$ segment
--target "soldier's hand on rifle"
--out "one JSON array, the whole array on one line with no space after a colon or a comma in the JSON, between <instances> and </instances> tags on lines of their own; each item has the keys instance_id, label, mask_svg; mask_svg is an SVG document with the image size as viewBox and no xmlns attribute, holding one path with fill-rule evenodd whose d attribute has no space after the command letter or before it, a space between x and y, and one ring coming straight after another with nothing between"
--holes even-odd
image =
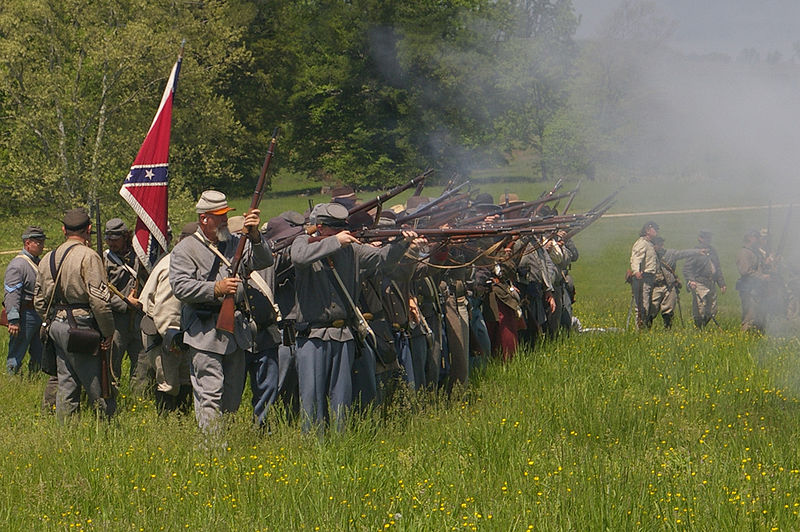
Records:
<instances>
[{"instance_id":1,"label":"soldier's hand on rifle","mask_svg":"<svg viewBox=\"0 0 800 532\"><path fill-rule=\"evenodd\" d=\"M687 284L688 288L691 290L695 290L697 285L697 283L693 281L689 281Z\"/></svg>"},{"instance_id":2,"label":"soldier's hand on rifle","mask_svg":"<svg viewBox=\"0 0 800 532\"><path fill-rule=\"evenodd\" d=\"M134 305L138 308L141 309L143 306L140 301L136 296L136 292L135 290L131 290L131 291L127 297L128 300Z\"/></svg>"},{"instance_id":3,"label":"soldier's hand on rifle","mask_svg":"<svg viewBox=\"0 0 800 532\"><path fill-rule=\"evenodd\" d=\"M104 338L100 343L100 350L102 351L106 351L110 349L112 345L113 340L113 336L108 338Z\"/></svg>"},{"instance_id":4,"label":"soldier's hand on rifle","mask_svg":"<svg viewBox=\"0 0 800 532\"><path fill-rule=\"evenodd\" d=\"M252 242L258 242L262 239L259 232L260 222L260 209L253 209L245 215L244 225L245 231Z\"/></svg>"},{"instance_id":5,"label":"soldier's hand on rifle","mask_svg":"<svg viewBox=\"0 0 800 532\"><path fill-rule=\"evenodd\" d=\"M402 234L403 237L406 242L411 243L420 236L416 232L409 230L404 230L403 229Z\"/></svg>"},{"instance_id":6,"label":"soldier's hand on rifle","mask_svg":"<svg viewBox=\"0 0 800 532\"><path fill-rule=\"evenodd\" d=\"M335 235L341 247L344 247L353 243L359 243L359 240L348 231L341 231Z\"/></svg>"},{"instance_id":7,"label":"soldier's hand on rifle","mask_svg":"<svg viewBox=\"0 0 800 532\"><path fill-rule=\"evenodd\" d=\"M634 272L634 274L633 274L636 279L642 279L643 274L642 273L641 271L636 271L638 272Z\"/></svg>"},{"instance_id":8,"label":"soldier's hand on rifle","mask_svg":"<svg viewBox=\"0 0 800 532\"><path fill-rule=\"evenodd\" d=\"M417 237L412 240L409 249L413 251L417 251L423 248L427 245L428 241L425 237Z\"/></svg>"},{"instance_id":9,"label":"soldier's hand on rifle","mask_svg":"<svg viewBox=\"0 0 800 532\"><path fill-rule=\"evenodd\" d=\"M241 283L241 279L234 277L228 277L216 282L214 286L214 293L216 297L220 297L226 295L235 295L238 287L239 283Z\"/></svg>"}]
</instances>

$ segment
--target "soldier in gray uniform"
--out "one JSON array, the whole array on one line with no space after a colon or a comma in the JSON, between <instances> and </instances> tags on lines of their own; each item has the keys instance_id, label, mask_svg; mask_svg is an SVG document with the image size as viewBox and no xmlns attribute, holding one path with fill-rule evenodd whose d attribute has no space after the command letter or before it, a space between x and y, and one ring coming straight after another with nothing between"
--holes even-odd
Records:
<instances>
[{"instance_id":1,"label":"soldier in gray uniform","mask_svg":"<svg viewBox=\"0 0 800 532\"><path fill-rule=\"evenodd\" d=\"M79 411L82 390L86 391L90 404L103 416L110 417L116 411L116 401L112 390L109 397L102 398L103 365L97 350L110 350L114 331L114 322L105 268L101 256L89 246L91 226L88 214L84 209L73 209L66 212L63 219L63 232L67 240L53 251L45 255L39 264L37 280L34 292L34 305L38 314L45 320L49 308L51 314L56 311L49 332L49 337L53 341L56 354L58 389L56 399L56 415L61 420ZM98 344L93 346L86 342L75 342L81 337L70 330L83 330L83 336L90 336L91 331L98 331Z\"/></svg>"},{"instance_id":2,"label":"soldier in gray uniform","mask_svg":"<svg viewBox=\"0 0 800 532\"><path fill-rule=\"evenodd\" d=\"M742 317L741 330L751 332L763 332L766 324L766 314L764 300L771 277L766 271L764 256L759 251L759 235L757 231L751 230L745 234L743 247L739 250L736 260L740 278L735 285L740 294L742 309Z\"/></svg>"},{"instance_id":3,"label":"soldier in gray uniform","mask_svg":"<svg viewBox=\"0 0 800 532\"><path fill-rule=\"evenodd\" d=\"M677 250L664 248L664 238L657 236L652 239L659 261L654 286L651 298L651 309L652 315L651 322L660 312L666 329L671 328L675 310L679 303L679 293L681 285L676 272L677 261L704 254L704 250L696 249Z\"/></svg>"},{"instance_id":4,"label":"soldier in gray uniform","mask_svg":"<svg viewBox=\"0 0 800 532\"><path fill-rule=\"evenodd\" d=\"M217 429L221 414L238 410L245 382L245 350L253 349L255 324L245 311L245 291L240 277L231 277L224 262L230 262L234 256L240 238L249 238L252 251L243 262L242 277L247 277L251 271L262 269L273 263L273 257L259 230L259 210L253 210L245 216L244 225L246 237L231 235L227 226L227 214L231 209L224 194L217 191L204 191L196 206L199 225L198 231L178 243L172 251L169 276L174 295L183 303L181 325L184 332L183 342L188 346L191 362L191 373L196 419L201 429L211 433ZM235 296L236 305L234 334L218 330L216 326L223 298L227 295Z\"/></svg>"},{"instance_id":5,"label":"soldier in gray uniform","mask_svg":"<svg viewBox=\"0 0 800 532\"><path fill-rule=\"evenodd\" d=\"M399 261L417 234L405 231L403 241L379 248L362 244L346 230L348 211L344 206L334 203L317 205L314 210L317 233L313 238L302 234L294 240L291 250L291 257L295 270L298 307L297 318L297 352L296 357L299 380L301 408L305 418L304 426L308 430L315 423L321 431L330 411L341 429L345 413L352 400L352 368L356 346L351 328L354 324L354 312L350 303L356 301L361 276L377 273L385 264L393 264ZM346 295L334 276L338 274L346 290Z\"/></svg>"},{"instance_id":6,"label":"soldier in gray uniform","mask_svg":"<svg viewBox=\"0 0 800 532\"><path fill-rule=\"evenodd\" d=\"M143 393L154 378L154 372L144 348L141 335L141 324L142 314L130 307L120 297L112 296L111 300L116 332L114 336L112 356L112 368L114 376L121 380L122 361L126 352L130 361L130 390L135 393ZM135 305L139 304L138 296L148 277L148 272L140 263L132 246L132 234L122 219L112 217L105 225L104 237L108 248L104 253L104 260L109 282Z\"/></svg>"},{"instance_id":7,"label":"soldier in gray uniform","mask_svg":"<svg viewBox=\"0 0 800 532\"><path fill-rule=\"evenodd\" d=\"M548 315L553 314L556 310L555 292L554 281L558 271L549 254L544 248L538 236L530 244L527 239L521 239L515 242L512 255L519 253L519 249L523 248L517 266L521 289L523 314L526 324L526 329L522 336L533 345L538 341L547 323Z\"/></svg>"},{"instance_id":8,"label":"soldier in gray uniform","mask_svg":"<svg viewBox=\"0 0 800 532\"><path fill-rule=\"evenodd\" d=\"M30 372L38 371L41 363L42 347L39 332L41 321L33 306L33 297L39 260L46 237L41 228L34 226L29 226L22 235L23 248L18 255L11 260L5 272L4 283L5 295L3 303L7 314L9 338L7 368L8 374L16 374L20 369L26 352L31 351L28 366Z\"/></svg>"},{"instance_id":9,"label":"soldier in gray uniform","mask_svg":"<svg viewBox=\"0 0 800 532\"><path fill-rule=\"evenodd\" d=\"M651 240L658 235L659 226L651 220L643 226L640 232L640 236L634 244L631 251L630 266L631 275L630 279L636 311L636 324L638 329L643 327L651 328L653 314L650 307L652 300L652 294L658 262L658 258Z\"/></svg>"},{"instance_id":10,"label":"soldier in gray uniform","mask_svg":"<svg viewBox=\"0 0 800 532\"><path fill-rule=\"evenodd\" d=\"M693 296L693 317L697 327L702 328L715 318L717 311L717 300L716 287L718 286L721 293L725 293L726 285L717 252L711 245L712 234L705 229L698 232L698 244L695 249L704 251L704 253L688 258L684 264L683 272L689 289Z\"/></svg>"}]
</instances>

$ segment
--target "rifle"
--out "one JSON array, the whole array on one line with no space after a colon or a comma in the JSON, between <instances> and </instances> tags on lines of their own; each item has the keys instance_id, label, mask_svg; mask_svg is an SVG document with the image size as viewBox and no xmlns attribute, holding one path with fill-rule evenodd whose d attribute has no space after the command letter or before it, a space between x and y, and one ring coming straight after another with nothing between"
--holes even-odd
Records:
<instances>
[{"instance_id":1,"label":"rifle","mask_svg":"<svg viewBox=\"0 0 800 532\"><path fill-rule=\"evenodd\" d=\"M790 225L793 205L789 205L787 212L779 241L773 257L777 258L782 256L785 246L789 230Z\"/></svg>"},{"instance_id":2,"label":"rifle","mask_svg":"<svg viewBox=\"0 0 800 532\"><path fill-rule=\"evenodd\" d=\"M433 173L433 169L428 169L418 176L415 177L406 183L398 186L381 195L363 203L355 205L355 206L349 209L349 215L352 215L356 213L369 210L376 206L381 205L386 201L396 196L409 188L422 184L429 175Z\"/></svg>"},{"instance_id":3,"label":"rifle","mask_svg":"<svg viewBox=\"0 0 800 532\"><path fill-rule=\"evenodd\" d=\"M277 142L278 128L274 129L268 149L255 190L253 195L248 213L258 208L263 193L263 189L266 181L266 176ZM235 322L235 295L227 294L223 300L216 326L218 330L233 333ZM237 276L241 263L246 241L249 239L244 234L239 240L237 248L231 264L230 275L233 277Z\"/></svg>"},{"instance_id":4,"label":"rifle","mask_svg":"<svg viewBox=\"0 0 800 532\"><path fill-rule=\"evenodd\" d=\"M109 359L110 349L103 349L100 347L98 353L101 363L101 376L100 374L101 396L104 400L111 397L111 391L109 375L110 367ZM97 248L96 250L102 259L103 250L102 241L101 218L99 196L95 195L95 216ZM106 284L111 288L116 288L110 283Z\"/></svg>"},{"instance_id":5,"label":"rifle","mask_svg":"<svg viewBox=\"0 0 800 532\"><path fill-rule=\"evenodd\" d=\"M497 236L514 236L528 234L543 234L570 227L566 225L549 224L545 225L511 229L504 227L487 226L480 228L450 228L446 229L426 228L414 230L417 234L430 240L464 239ZM404 229L368 229L353 234L358 239L364 241L377 241L402 236Z\"/></svg>"},{"instance_id":6,"label":"rifle","mask_svg":"<svg viewBox=\"0 0 800 532\"><path fill-rule=\"evenodd\" d=\"M570 193L570 197L561 214L563 215L566 214L570 207L581 186L582 182L582 178L578 183L575 189Z\"/></svg>"},{"instance_id":7,"label":"rifle","mask_svg":"<svg viewBox=\"0 0 800 532\"><path fill-rule=\"evenodd\" d=\"M773 217L772 206L772 202L770 199L768 206L767 236L766 250L768 257L772 252L772 243L773 223L772 224Z\"/></svg>"},{"instance_id":8,"label":"rifle","mask_svg":"<svg viewBox=\"0 0 800 532\"><path fill-rule=\"evenodd\" d=\"M538 199L537 200L507 207L500 210L497 214L498 216L502 216L522 210L529 211L538 206L553 200L560 199L569 195L569 193ZM460 223L467 225L478 222L484 219L488 215L482 214L484 215L478 215L461 220Z\"/></svg>"},{"instance_id":9,"label":"rifle","mask_svg":"<svg viewBox=\"0 0 800 532\"><path fill-rule=\"evenodd\" d=\"M465 181L457 186L444 191L441 195L412 212L398 218L396 223L401 224L427 215L429 211L438 205L443 205L445 201L455 195L462 188L470 183L469 181Z\"/></svg>"},{"instance_id":10,"label":"rifle","mask_svg":"<svg viewBox=\"0 0 800 532\"><path fill-rule=\"evenodd\" d=\"M538 199L542 199L552 197L561 187L563 183L563 179L559 178L558 180L550 191L546 191L541 194Z\"/></svg>"}]
</instances>

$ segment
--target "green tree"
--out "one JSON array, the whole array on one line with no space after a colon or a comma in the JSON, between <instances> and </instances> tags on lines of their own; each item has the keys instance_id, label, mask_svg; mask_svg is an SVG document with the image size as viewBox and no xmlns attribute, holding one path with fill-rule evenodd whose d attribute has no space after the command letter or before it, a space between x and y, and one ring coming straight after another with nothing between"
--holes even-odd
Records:
<instances>
[{"instance_id":1,"label":"green tree","mask_svg":"<svg viewBox=\"0 0 800 532\"><path fill-rule=\"evenodd\" d=\"M90 204L96 196L111 204L119 202L117 192L157 108L167 76L184 37L188 41L173 116L171 171L173 193L180 195L184 189L195 193L207 184L220 184L240 178L236 167L230 163L240 156L236 140L244 132L233 116L231 102L218 94L231 69L246 65L251 58L241 42L241 30L231 22L239 14L234 3L214 0L201 3L155 3L144 0L103 0L91 3L78 0L6 0L0 8L0 93L6 105L1 148L8 156L0 161L5 191L0 201L7 210L47 205Z\"/></svg>"},{"instance_id":2,"label":"green tree","mask_svg":"<svg viewBox=\"0 0 800 532\"><path fill-rule=\"evenodd\" d=\"M572 76L577 50L572 39L578 23L570 0L520 0L509 4L507 32L502 52L502 68L499 72L500 85L506 106L501 119L497 121L498 131L511 147L522 149L535 148L539 155L540 177L544 180L549 178L548 158L545 153L552 150L547 146L548 138L546 132L552 121L556 119L568 103L568 83Z\"/></svg>"}]
</instances>

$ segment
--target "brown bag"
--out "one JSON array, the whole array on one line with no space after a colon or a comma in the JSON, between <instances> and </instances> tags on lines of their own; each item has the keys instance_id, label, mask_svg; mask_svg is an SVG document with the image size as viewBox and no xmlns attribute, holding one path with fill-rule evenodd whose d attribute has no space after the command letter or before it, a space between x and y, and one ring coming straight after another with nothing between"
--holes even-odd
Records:
<instances>
[{"instance_id":1,"label":"brown bag","mask_svg":"<svg viewBox=\"0 0 800 532\"><path fill-rule=\"evenodd\" d=\"M7 313L5 308L3 307L1 312L0 310L0 326L8 327L9 323L7 317Z\"/></svg>"},{"instance_id":2,"label":"brown bag","mask_svg":"<svg viewBox=\"0 0 800 532\"><path fill-rule=\"evenodd\" d=\"M67 309L67 317L69 326L68 335L67 351L81 354L96 355L99 349L101 341L101 335L99 331L93 328L82 327L78 327L71 309Z\"/></svg>"}]
</instances>

